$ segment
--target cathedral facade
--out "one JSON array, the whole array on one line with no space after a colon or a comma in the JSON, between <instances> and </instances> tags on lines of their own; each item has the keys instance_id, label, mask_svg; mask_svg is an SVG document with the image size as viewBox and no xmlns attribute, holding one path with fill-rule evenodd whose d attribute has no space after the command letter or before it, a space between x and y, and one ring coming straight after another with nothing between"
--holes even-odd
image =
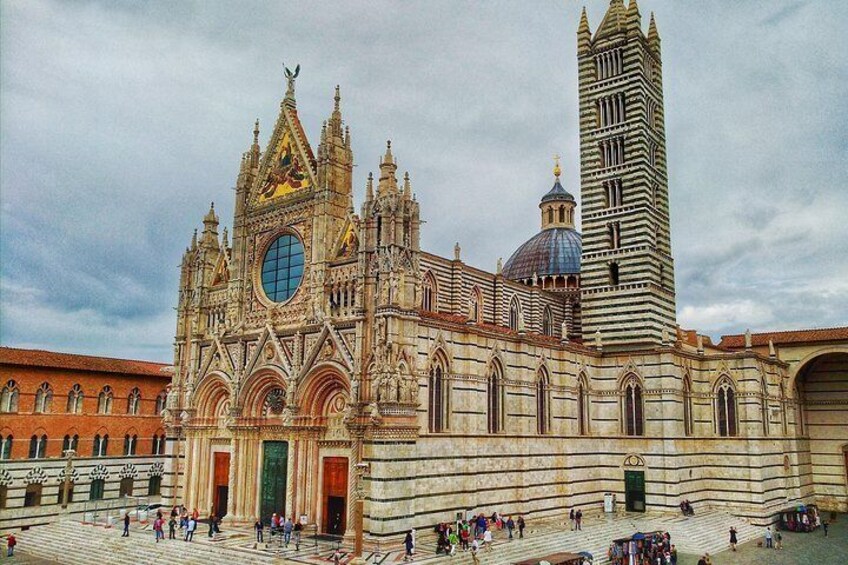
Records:
<instances>
[{"instance_id":1,"label":"cathedral facade","mask_svg":"<svg viewBox=\"0 0 848 565\"><path fill-rule=\"evenodd\" d=\"M364 529L374 540L434 524L468 511L550 516L574 507L599 508L605 492L613 493L629 511L674 511L682 498L764 520L791 503L816 501L816 484L803 448L802 403L792 365L746 340L739 348L722 347L677 327L668 209L660 40L653 17L645 34L636 0L615 0L593 34L584 11L577 33L580 99L581 235L575 230L576 200L561 184L557 165L551 190L540 187L541 230L492 273L464 264L458 244L451 258L431 254L419 247L422 214L408 174L401 174L390 142L356 214L353 200L351 135L342 118L339 90L314 152L298 119L293 72L267 147L261 151L257 124L252 144L241 160L231 238L211 208L185 253L181 269L175 348L175 370L165 412L175 500L243 524L276 513L305 518L325 534L349 534L356 520L354 500L364 498ZM838 488L821 503L846 509L846 493Z\"/></svg>"}]
</instances>

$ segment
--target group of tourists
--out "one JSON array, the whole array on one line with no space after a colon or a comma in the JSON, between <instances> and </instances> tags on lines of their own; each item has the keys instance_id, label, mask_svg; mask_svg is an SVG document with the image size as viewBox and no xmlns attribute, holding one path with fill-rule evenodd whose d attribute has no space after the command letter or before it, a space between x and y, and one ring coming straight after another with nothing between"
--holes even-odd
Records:
<instances>
[{"instance_id":1,"label":"group of tourists","mask_svg":"<svg viewBox=\"0 0 848 565\"><path fill-rule=\"evenodd\" d=\"M193 541L193 537L199 522L199 511L195 508L190 514L186 506L173 506L170 512L170 516L167 522L161 509L156 511L156 517L151 525L157 543L165 538L164 527L168 525L168 539L176 539L176 529L180 529L182 539L187 542ZM220 533L220 519L212 511L207 518L209 527L208 537L212 538L215 534ZM129 512L124 512L122 537L129 537L129 529L131 520Z\"/></svg>"},{"instance_id":2,"label":"group of tourists","mask_svg":"<svg viewBox=\"0 0 848 565\"><path fill-rule=\"evenodd\" d=\"M296 549L299 551L303 526L300 521L295 521L288 517L282 517L276 513L273 513L270 520L270 526L269 530L271 536L281 535L281 543L288 547L292 540ZM264 542L264 523L258 518L255 519L254 527L257 544Z\"/></svg>"},{"instance_id":3,"label":"group of tourists","mask_svg":"<svg viewBox=\"0 0 848 565\"><path fill-rule=\"evenodd\" d=\"M523 538L526 525L523 516L519 516L515 519L511 516L504 517L495 511L489 518L482 513L464 520L437 524L434 528L436 535L436 554L456 555L457 551L471 552L473 561L478 564L477 551L491 551L493 542L493 531L498 530L506 530L509 540L514 539L516 530L519 538ZM414 530L409 530L404 538L405 561L410 561L414 559L416 539Z\"/></svg>"},{"instance_id":4,"label":"group of tourists","mask_svg":"<svg viewBox=\"0 0 848 565\"><path fill-rule=\"evenodd\" d=\"M649 534L636 533L632 537L616 540L609 546L608 557L613 565L677 565L678 555L676 547L670 543L670 534L666 532L654 532Z\"/></svg>"}]
</instances>

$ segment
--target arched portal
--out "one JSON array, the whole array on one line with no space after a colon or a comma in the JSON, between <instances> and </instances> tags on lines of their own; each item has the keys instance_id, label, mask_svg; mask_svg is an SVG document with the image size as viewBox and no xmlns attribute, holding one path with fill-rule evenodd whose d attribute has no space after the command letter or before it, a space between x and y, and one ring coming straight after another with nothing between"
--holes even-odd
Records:
<instances>
[{"instance_id":1,"label":"arched portal","mask_svg":"<svg viewBox=\"0 0 848 565\"><path fill-rule=\"evenodd\" d=\"M824 510L848 511L848 352L831 351L807 358L798 368L793 388L795 408L795 434L799 441L799 453L810 466L812 479L811 487L817 504Z\"/></svg>"},{"instance_id":2,"label":"arched portal","mask_svg":"<svg viewBox=\"0 0 848 565\"><path fill-rule=\"evenodd\" d=\"M353 525L352 510L353 466L359 461L359 457L346 426L345 419L350 401L350 377L344 369L334 363L325 363L315 368L306 376L298 390L298 425L310 430L317 441L300 441L296 457L295 480L305 488L297 490L305 493L305 500L297 503L310 519L314 519L323 534L342 536Z\"/></svg>"}]
</instances>

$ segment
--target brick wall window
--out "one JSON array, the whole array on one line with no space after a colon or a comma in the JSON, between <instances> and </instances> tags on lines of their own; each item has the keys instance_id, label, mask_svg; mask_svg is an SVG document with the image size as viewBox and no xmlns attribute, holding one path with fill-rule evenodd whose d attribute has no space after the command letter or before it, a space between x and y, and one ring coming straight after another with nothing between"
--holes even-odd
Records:
<instances>
[{"instance_id":1,"label":"brick wall window","mask_svg":"<svg viewBox=\"0 0 848 565\"><path fill-rule=\"evenodd\" d=\"M13 380L9 380L0 392L0 412L5 413L16 413L18 409L19 396L20 392L17 383Z\"/></svg>"},{"instance_id":2,"label":"brick wall window","mask_svg":"<svg viewBox=\"0 0 848 565\"><path fill-rule=\"evenodd\" d=\"M53 392L52 387L45 381L36 392L35 405L35 413L50 413L52 408Z\"/></svg>"}]
</instances>

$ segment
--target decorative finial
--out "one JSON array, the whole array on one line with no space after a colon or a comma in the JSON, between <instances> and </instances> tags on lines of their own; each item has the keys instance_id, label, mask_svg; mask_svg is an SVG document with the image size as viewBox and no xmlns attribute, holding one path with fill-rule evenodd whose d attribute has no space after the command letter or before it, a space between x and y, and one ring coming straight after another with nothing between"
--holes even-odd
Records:
<instances>
[{"instance_id":1,"label":"decorative finial","mask_svg":"<svg viewBox=\"0 0 848 565\"><path fill-rule=\"evenodd\" d=\"M287 90L285 98L289 101L294 102L295 86L295 79L298 77L300 69L300 65L298 64L293 72L289 68L284 66L284 73L286 77L287 81Z\"/></svg>"},{"instance_id":2,"label":"decorative finial","mask_svg":"<svg viewBox=\"0 0 848 565\"><path fill-rule=\"evenodd\" d=\"M500 275L501 274L502 274L503 267L503 263L502 258L499 257L497 261L496 268L496 274Z\"/></svg>"},{"instance_id":3,"label":"decorative finial","mask_svg":"<svg viewBox=\"0 0 848 565\"><path fill-rule=\"evenodd\" d=\"M259 119L257 118L255 122L255 127L253 132L254 134L254 144L258 144L258 139L260 131L259 128Z\"/></svg>"},{"instance_id":4,"label":"decorative finial","mask_svg":"<svg viewBox=\"0 0 848 565\"><path fill-rule=\"evenodd\" d=\"M461 248L459 242L456 242L454 248L454 260L456 261L460 261L461 259Z\"/></svg>"},{"instance_id":5,"label":"decorative finial","mask_svg":"<svg viewBox=\"0 0 848 565\"><path fill-rule=\"evenodd\" d=\"M553 171L554 175L558 180L561 174L560 160L560 156L559 154L555 154L554 156L555 164Z\"/></svg>"},{"instance_id":6,"label":"decorative finial","mask_svg":"<svg viewBox=\"0 0 848 565\"><path fill-rule=\"evenodd\" d=\"M776 351L773 339L769 339L769 357L774 358L776 357Z\"/></svg>"},{"instance_id":7,"label":"decorative finial","mask_svg":"<svg viewBox=\"0 0 848 565\"><path fill-rule=\"evenodd\" d=\"M340 110L340 86L336 84L335 90L335 94L334 99L335 103L334 108L335 112L339 112Z\"/></svg>"},{"instance_id":8,"label":"decorative finial","mask_svg":"<svg viewBox=\"0 0 848 565\"><path fill-rule=\"evenodd\" d=\"M745 349L748 350L752 349L752 335L750 331L750 329L746 329L745 336Z\"/></svg>"}]
</instances>

